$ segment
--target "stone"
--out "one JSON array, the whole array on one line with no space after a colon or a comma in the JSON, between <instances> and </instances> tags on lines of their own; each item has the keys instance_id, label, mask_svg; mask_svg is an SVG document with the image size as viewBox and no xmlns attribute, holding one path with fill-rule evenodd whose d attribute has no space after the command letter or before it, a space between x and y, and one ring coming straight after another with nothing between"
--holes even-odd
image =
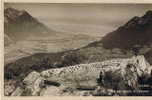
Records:
<instances>
[{"instance_id":1,"label":"stone","mask_svg":"<svg viewBox=\"0 0 152 100\"><path fill-rule=\"evenodd\" d=\"M13 96L21 96L23 92L23 91L24 90L19 87L17 87L15 91L10 95Z\"/></svg>"},{"instance_id":2,"label":"stone","mask_svg":"<svg viewBox=\"0 0 152 100\"><path fill-rule=\"evenodd\" d=\"M26 90L31 92L32 97L33 96L35 96L39 95L40 92L44 85L44 81L45 79L39 75L41 74L39 73L34 71L30 73L23 81L24 87L25 87L25 91L23 92L26 92Z\"/></svg>"},{"instance_id":3,"label":"stone","mask_svg":"<svg viewBox=\"0 0 152 100\"><path fill-rule=\"evenodd\" d=\"M11 93L15 90L15 86L11 85L5 85L4 89L5 87L4 92L5 96L7 96L11 95Z\"/></svg>"},{"instance_id":4,"label":"stone","mask_svg":"<svg viewBox=\"0 0 152 100\"><path fill-rule=\"evenodd\" d=\"M117 69L113 68L115 67L113 65L112 68L108 70L103 70L100 76L100 82L98 82L104 86L104 87L111 88L115 90L124 90L128 89L130 90L134 90L138 89L138 84L139 86L138 79L141 77L145 76L149 77L150 75L151 70L150 70L151 68L149 64L145 59L144 56L135 56L137 57L133 57L130 59L126 59L121 62L117 67Z\"/></svg>"},{"instance_id":5,"label":"stone","mask_svg":"<svg viewBox=\"0 0 152 100\"><path fill-rule=\"evenodd\" d=\"M30 75L29 73L27 77L25 77L25 80L24 78L23 82L25 85L30 85L34 83L40 76L41 75L37 72L34 71L30 73Z\"/></svg>"},{"instance_id":6,"label":"stone","mask_svg":"<svg viewBox=\"0 0 152 100\"><path fill-rule=\"evenodd\" d=\"M6 96L10 96L13 92L14 90L15 92L16 86L15 88L16 81L12 80L7 80L6 82L5 80L4 89L4 95Z\"/></svg>"},{"instance_id":7,"label":"stone","mask_svg":"<svg viewBox=\"0 0 152 100\"><path fill-rule=\"evenodd\" d=\"M150 65L146 60L144 56L142 55L137 56L135 58L135 56L130 59L132 60L134 64L137 64L136 68L137 70L138 75L141 77L141 76L150 75L152 67Z\"/></svg>"}]
</instances>

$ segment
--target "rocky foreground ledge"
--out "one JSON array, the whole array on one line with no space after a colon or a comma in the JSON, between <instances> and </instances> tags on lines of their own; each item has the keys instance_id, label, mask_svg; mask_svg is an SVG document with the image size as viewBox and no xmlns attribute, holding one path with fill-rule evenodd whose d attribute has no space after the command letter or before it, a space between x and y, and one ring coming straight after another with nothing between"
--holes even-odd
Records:
<instances>
[{"instance_id":1,"label":"rocky foreground ledge","mask_svg":"<svg viewBox=\"0 0 152 100\"><path fill-rule=\"evenodd\" d=\"M151 86L152 88L151 82L152 84L152 77L151 72L152 68L149 63L145 60L144 56L140 55L141 56L135 56L131 58L125 59L114 59L101 62L92 63L88 64L83 64L72 66L67 66L69 67L51 69L43 71L40 73L34 71L27 75L24 79L21 84L23 85L19 86L10 93L9 87L5 87L5 95L11 94L9 95L14 96L44 96L46 95L57 96L104 96L121 95L119 96L128 95L152 95Z\"/></svg>"}]
</instances>

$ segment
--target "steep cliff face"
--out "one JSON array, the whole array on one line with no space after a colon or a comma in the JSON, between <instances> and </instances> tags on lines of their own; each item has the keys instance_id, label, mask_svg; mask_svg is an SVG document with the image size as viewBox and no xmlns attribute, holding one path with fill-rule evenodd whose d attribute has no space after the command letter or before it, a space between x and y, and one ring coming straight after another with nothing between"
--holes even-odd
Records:
<instances>
[{"instance_id":1,"label":"steep cliff face","mask_svg":"<svg viewBox=\"0 0 152 100\"><path fill-rule=\"evenodd\" d=\"M12 8L6 8L4 11L4 33L8 35L9 37L14 39L15 40L21 40L25 38L28 38L28 36L34 36L32 35L39 36L44 36L51 35L51 33L54 33L55 35L56 32L52 30L47 28L44 24L40 22L35 18L31 16L28 12L24 10L22 11Z\"/></svg>"}]
</instances>

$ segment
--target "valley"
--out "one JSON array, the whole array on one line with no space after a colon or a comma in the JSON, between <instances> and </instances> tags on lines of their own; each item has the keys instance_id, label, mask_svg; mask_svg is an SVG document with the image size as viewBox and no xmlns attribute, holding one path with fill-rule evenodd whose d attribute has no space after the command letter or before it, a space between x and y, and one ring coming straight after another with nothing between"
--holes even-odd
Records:
<instances>
[{"instance_id":1,"label":"valley","mask_svg":"<svg viewBox=\"0 0 152 100\"><path fill-rule=\"evenodd\" d=\"M27 11L23 10L19 10L12 8L6 8L4 12L5 22L4 20L5 30L5 60L4 72L5 88L5 95L10 96L33 96L56 95L62 96L66 95L73 96L116 96L114 95L125 96L152 95L151 87L152 81L151 82L152 76L152 37L152 11L148 10L143 16L136 16L131 19L123 25L115 29L114 27L101 26L80 24L55 23L47 24L47 25L41 22L36 18L30 15ZM147 93L143 94L137 93L133 91L145 89L143 85L148 85ZM130 93L122 93L124 90L131 91ZM13 91L9 91L10 88ZM122 91L119 93L116 91ZM111 93L110 91L114 91Z\"/></svg>"}]
</instances>

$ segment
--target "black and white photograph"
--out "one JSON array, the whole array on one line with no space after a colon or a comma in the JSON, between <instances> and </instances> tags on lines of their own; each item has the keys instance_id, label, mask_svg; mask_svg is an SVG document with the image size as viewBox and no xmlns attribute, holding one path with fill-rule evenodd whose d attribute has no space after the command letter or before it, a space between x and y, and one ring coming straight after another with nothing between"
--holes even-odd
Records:
<instances>
[{"instance_id":1,"label":"black and white photograph","mask_svg":"<svg viewBox=\"0 0 152 100\"><path fill-rule=\"evenodd\" d=\"M12 97L17 96L17 97L30 96L61 96L102 96L152 96L152 4L123 4L85 3L8 3L4 3L4 87L4 96Z\"/></svg>"}]
</instances>

